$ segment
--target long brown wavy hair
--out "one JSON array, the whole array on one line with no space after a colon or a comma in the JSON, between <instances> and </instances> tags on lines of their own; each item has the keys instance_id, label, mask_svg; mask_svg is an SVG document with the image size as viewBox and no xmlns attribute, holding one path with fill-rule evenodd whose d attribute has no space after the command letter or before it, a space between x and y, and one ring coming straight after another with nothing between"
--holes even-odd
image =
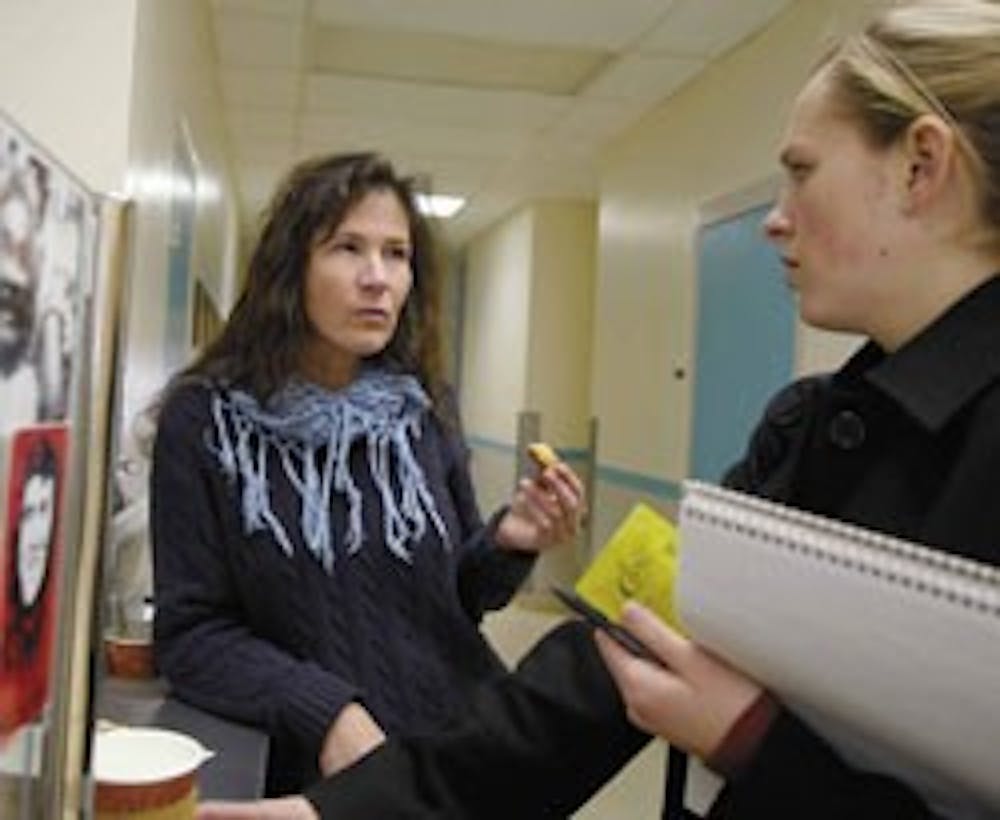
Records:
<instances>
[{"instance_id":1,"label":"long brown wavy hair","mask_svg":"<svg viewBox=\"0 0 1000 820\"><path fill-rule=\"evenodd\" d=\"M166 393L183 381L206 379L213 383L242 387L264 401L299 369L305 344L312 330L304 307L304 280L312 247L332 235L351 209L372 191L390 191L396 195L408 218L412 251L413 286L400 316L396 332L384 350L368 359L393 371L414 374L427 389L439 413L443 394L439 306L439 259L431 227L416 205L414 179L399 176L389 161L374 152L327 156L308 160L294 167L277 189L267 209L262 230L251 257L245 286L219 336L206 348L199 358L171 381Z\"/></svg>"}]
</instances>

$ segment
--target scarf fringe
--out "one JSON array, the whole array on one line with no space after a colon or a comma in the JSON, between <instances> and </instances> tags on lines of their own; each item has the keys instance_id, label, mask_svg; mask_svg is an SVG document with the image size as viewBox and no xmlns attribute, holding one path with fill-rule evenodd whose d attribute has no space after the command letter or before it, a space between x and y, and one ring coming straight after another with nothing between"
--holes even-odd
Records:
<instances>
[{"instance_id":1,"label":"scarf fringe","mask_svg":"<svg viewBox=\"0 0 1000 820\"><path fill-rule=\"evenodd\" d=\"M268 529L286 555L291 556L294 548L287 530L272 508L267 466L273 455L300 498L300 530L307 549L329 573L335 564L334 533L330 513L332 494L345 497L348 512L343 542L348 556L359 552L367 538L363 530L363 497L350 471L350 453L355 442L365 441L368 468L381 502L385 543L392 554L409 564L413 560L411 544L424 536L431 524L448 550L451 546L446 529L411 443L421 435L421 421L431 403L415 378L370 371L341 391L331 392L307 383L293 382L263 407L245 391L214 392L211 405L216 441L208 443L226 477L241 484L241 513L246 534Z\"/></svg>"}]
</instances>

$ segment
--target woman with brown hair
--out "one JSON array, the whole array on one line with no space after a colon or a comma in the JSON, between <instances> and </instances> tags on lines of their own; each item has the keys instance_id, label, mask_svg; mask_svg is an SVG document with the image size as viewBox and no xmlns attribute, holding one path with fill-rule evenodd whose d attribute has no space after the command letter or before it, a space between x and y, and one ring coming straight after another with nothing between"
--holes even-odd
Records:
<instances>
[{"instance_id":1,"label":"woman with brown hair","mask_svg":"<svg viewBox=\"0 0 1000 820\"><path fill-rule=\"evenodd\" d=\"M159 418L153 458L152 511L156 613L154 630L156 663L177 696L211 712L260 727L271 737L267 792L281 794L341 769L394 734L424 733L441 728L463 710L475 685L505 670L477 628L484 611L506 604L528 572L535 553L573 537L584 501L581 482L563 462L522 481L511 502L483 524L475 502L453 398L442 383L438 361L437 270L430 229L417 208L411 184L374 153L316 159L294 169L277 193L250 263L246 287L218 340L168 387Z\"/></svg>"}]
</instances>

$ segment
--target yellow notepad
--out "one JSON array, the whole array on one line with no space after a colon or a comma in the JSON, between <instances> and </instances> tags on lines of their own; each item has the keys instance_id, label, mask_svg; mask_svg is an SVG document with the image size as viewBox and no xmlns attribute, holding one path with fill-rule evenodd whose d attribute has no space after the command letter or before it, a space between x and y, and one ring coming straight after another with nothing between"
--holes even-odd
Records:
<instances>
[{"instance_id":1,"label":"yellow notepad","mask_svg":"<svg viewBox=\"0 0 1000 820\"><path fill-rule=\"evenodd\" d=\"M635 505L576 583L576 592L614 621L620 620L623 605L628 600L634 600L653 610L675 629L681 629L674 602L674 589L677 572L677 532L673 524L646 504L640 503Z\"/></svg>"}]
</instances>

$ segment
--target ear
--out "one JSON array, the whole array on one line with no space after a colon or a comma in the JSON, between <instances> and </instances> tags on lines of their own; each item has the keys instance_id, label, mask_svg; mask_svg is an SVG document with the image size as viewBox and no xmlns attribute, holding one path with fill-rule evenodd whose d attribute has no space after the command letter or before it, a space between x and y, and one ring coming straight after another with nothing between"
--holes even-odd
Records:
<instances>
[{"instance_id":1,"label":"ear","mask_svg":"<svg viewBox=\"0 0 1000 820\"><path fill-rule=\"evenodd\" d=\"M904 197L907 210L919 210L935 199L948 184L954 169L954 161L957 148L957 139L953 128L940 117L934 114L925 114L918 117L908 126L902 147L904 166Z\"/></svg>"}]
</instances>

